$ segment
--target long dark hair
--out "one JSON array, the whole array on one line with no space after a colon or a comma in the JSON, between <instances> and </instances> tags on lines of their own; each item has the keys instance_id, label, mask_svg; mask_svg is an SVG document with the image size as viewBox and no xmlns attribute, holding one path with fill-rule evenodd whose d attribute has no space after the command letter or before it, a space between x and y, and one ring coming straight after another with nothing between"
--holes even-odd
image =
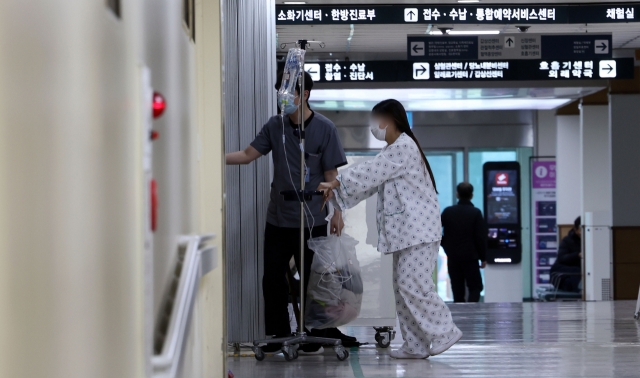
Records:
<instances>
[{"instance_id":1,"label":"long dark hair","mask_svg":"<svg viewBox=\"0 0 640 378\"><path fill-rule=\"evenodd\" d=\"M413 139L417 146L421 154L424 163L432 181L434 189L437 194L436 182L429 163L417 139L411 130L405 109L401 103L394 99L389 99L381 102L374 106L372 110L373 115L382 115L391 118L400 132L403 132Z\"/></svg>"}]
</instances>

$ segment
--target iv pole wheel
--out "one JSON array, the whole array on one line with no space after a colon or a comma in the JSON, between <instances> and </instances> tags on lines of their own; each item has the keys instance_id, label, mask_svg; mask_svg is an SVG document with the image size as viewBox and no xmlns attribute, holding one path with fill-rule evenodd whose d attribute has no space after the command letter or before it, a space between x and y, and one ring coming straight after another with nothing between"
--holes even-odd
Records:
<instances>
[{"instance_id":1,"label":"iv pole wheel","mask_svg":"<svg viewBox=\"0 0 640 378\"><path fill-rule=\"evenodd\" d=\"M298 358L298 354L297 349L291 346L284 346L282 349L283 354L286 361L292 361Z\"/></svg>"},{"instance_id":2,"label":"iv pole wheel","mask_svg":"<svg viewBox=\"0 0 640 378\"><path fill-rule=\"evenodd\" d=\"M265 358L265 354L261 347L255 347L254 349L255 359L258 361L263 361Z\"/></svg>"},{"instance_id":3,"label":"iv pole wheel","mask_svg":"<svg viewBox=\"0 0 640 378\"><path fill-rule=\"evenodd\" d=\"M375 336L375 339L377 343L380 348L387 348L389 347L391 342L391 338L389 333L383 334L379 332L377 332Z\"/></svg>"},{"instance_id":4,"label":"iv pole wheel","mask_svg":"<svg viewBox=\"0 0 640 378\"><path fill-rule=\"evenodd\" d=\"M340 348L336 348L336 355L338 360L341 361L345 361L349 356L349 352L343 347L338 347Z\"/></svg>"}]
</instances>

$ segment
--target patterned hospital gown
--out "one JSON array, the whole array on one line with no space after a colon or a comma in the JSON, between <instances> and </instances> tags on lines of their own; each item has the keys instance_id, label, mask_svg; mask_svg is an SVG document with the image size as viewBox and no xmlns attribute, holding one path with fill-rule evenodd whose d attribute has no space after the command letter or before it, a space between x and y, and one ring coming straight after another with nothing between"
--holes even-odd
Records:
<instances>
[{"instance_id":1,"label":"patterned hospital gown","mask_svg":"<svg viewBox=\"0 0 640 378\"><path fill-rule=\"evenodd\" d=\"M403 133L393 144L387 146L373 159L341 171L337 178L341 184L335 191L334 205L341 209L351 208L376 193L378 194L377 211L378 239L378 251L385 253L391 253L417 245L441 240L441 230L440 209L437 195L416 144L407 134Z\"/></svg>"},{"instance_id":2,"label":"patterned hospital gown","mask_svg":"<svg viewBox=\"0 0 640 378\"><path fill-rule=\"evenodd\" d=\"M460 338L462 333L454 324L450 310L436 292L432 276L436 261L441 238L440 208L436 193L416 143L404 133L392 144L387 146L373 159L343 170L338 176L340 183L331 202L343 210L353 207L363 200L378 192L377 214L378 234L378 251L386 253L394 253L394 262L393 282L397 313L404 342L401 348L404 352L423 357L443 351Z\"/></svg>"}]
</instances>

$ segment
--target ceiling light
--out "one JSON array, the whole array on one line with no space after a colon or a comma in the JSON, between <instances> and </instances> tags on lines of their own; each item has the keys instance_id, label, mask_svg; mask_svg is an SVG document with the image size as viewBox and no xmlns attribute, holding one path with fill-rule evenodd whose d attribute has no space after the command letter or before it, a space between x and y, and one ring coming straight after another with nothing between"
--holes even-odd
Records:
<instances>
[{"instance_id":1,"label":"ceiling light","mask_svg":"<svg viewBox=\"0 0 640 378\"><path fill-rule=\"evenodd\" d=\"M491 35L500 34L500 30L493 30L471 31L451 30L446 34L451 35ZM432 31L428 34L433 35L442 35L443 33L439 31Z\"/></svg>"},{"instance_id":2,"label":"ceiling light","mask_svg":"<svg viewBox=\"0 0 640 378\"><path fill-rule=\"evenodd\" d=\"M282 3L286 5L303 5L307 3L304 1L286 1Z\"/></svg>"},{"instance_id":3,"label":"ceiling light","mask_svg":"<svg viewBox=\"0 0 640 378\"><path fill-rule=\"evenodd\" d=\"M314 89L314 94L310 100L312 107L321 110L339 110L358 111L369 110L380 101L389 98L394 98L403 103L408 111L431 111L493 110L530 109L548 110L554 109L574 100L571 98L549 98L517 97L513 95L499 95L488 93L483 94L482 90L470 89L462 90L444 89L405 88L389 89L371 89Z\"/></svg>"},{"instance_id":4,"label":"ceiling light","mask_svg":"<svg viewBox=\"0 0 640 378\"><path fill-rule=\"evenodd\" d=\"M458 3L478 3L481 1L479 0L458 0Z\"/></svg>"}]
</instances>

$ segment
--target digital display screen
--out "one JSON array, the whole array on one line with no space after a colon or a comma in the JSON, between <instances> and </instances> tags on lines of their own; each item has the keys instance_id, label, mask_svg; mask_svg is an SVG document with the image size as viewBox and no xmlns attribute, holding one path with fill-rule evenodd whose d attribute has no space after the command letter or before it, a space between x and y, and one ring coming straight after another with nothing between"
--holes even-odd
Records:
<instances>
[{"instance_id":1,"label":"digital display screen","mask_svg":"<svg viewBox=\"0 0 640 378\"><path fill-rule=\"evenodd\" d=\"M517 193L518 187L518 172L515 170L490 170L488 174L486 185L486 217L488 225L507 225L511 224L515 225L519 224L518 203ZM499 234L500 229L497 229Z\"/></svg>"},{"instance_id":2,"label":"digital display screen","mask_svg":"<svg viewBox=\"0 0 640 378\"><path fill-rule=\"evenodd\" d=\"M504 228L489 228L488 237L488 241L487 241L489 249L499 249L518 248L518 237L516 229Z\"/></svg>"}]
</instances>

